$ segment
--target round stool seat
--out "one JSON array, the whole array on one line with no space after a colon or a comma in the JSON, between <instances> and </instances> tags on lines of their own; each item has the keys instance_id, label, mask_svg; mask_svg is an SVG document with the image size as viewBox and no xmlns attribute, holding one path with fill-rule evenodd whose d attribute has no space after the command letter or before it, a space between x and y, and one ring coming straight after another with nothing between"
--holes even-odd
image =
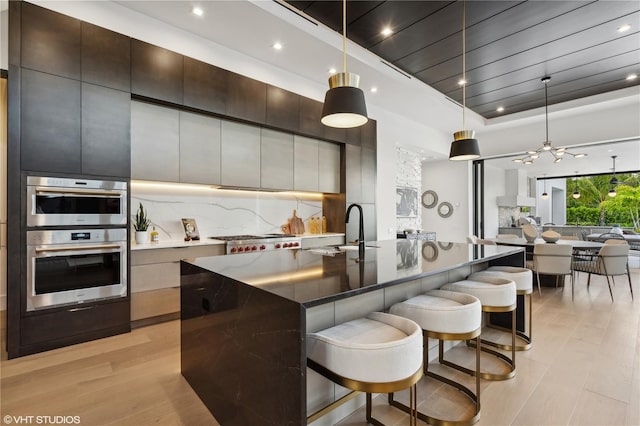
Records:
<instances>
[{"instance_id":1,"label":"round stool seat","mask_svg":"<svg viewBox=\"0 0 640 426\"><path fill-rule=\"evenodd\" d=\"M533 276L532 271L526 268L507 266L492 266L485 270L477 272L467 278L473 280L477 277L494 277L507 279L515 281L517 293L526 294L533 292Z\"/></svg>"},{"instance_id":2,"label":"round stool seat","mask_svg":"<svg viewBox=\"0 0 640 426\"><path fill-rule=\"evenodd\" d=\"M413 375L421 369L423 340L421 327L411 320L386 313L374 312L363 318L352 320L318 332L307 334L307 357L336 374L351 380L370 383L385 383L403 380Z\"/></svg>"},{"instance_id":3,"label":"round stool seat","mask_svg":"<svg viewBox=\"0 0 640 426\"><path fill-rule=\"evenodd\" d=\"M440 288L443 290L461 292L472 295L478 298L484 307L515 307L516 301L516 286L514 281L502 278L486 277L482 277L475 280L469 279L446 284Z\"/></svg>"},{"instance_id":4,"label":"round stool seat","mask_svg":"<svg viewBox=\"0 0 640 426\"><path fill-rule=\"evenodd\" d=\"M480 328L482 315L480 302L476 297L463 293L440 290L434 290L425 294L419 295L400 303L394 304L390 309L391 314L398 315L413 320L425 330L441 333L459 334L472 332Z\"/></svg>"}]
</instances>

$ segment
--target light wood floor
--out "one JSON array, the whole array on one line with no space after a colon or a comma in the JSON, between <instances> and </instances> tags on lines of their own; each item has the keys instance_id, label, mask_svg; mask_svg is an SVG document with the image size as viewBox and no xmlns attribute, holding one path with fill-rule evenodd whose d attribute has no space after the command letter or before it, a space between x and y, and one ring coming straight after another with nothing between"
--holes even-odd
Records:
<instances>
[{"instance_id":1,"label":"light wood floor","mask_svg":"<svg viewBox=\"0 0 640 426\"><path fill-rule=\"evenodd\" d=\"M482 383L482 413L479 425L640 425L640 269L634 268L631 273L637 300L632 302L626 280L618 277L614 292L615 302L611 303L605 280L600 277L593 277L590 292L586 288L586 274L580 274L576 288L576 300L572 303L569 289L543 288L542 297L534 294L534 312L533 349L517 353L517 375L513 380ZM80 416L81 425L218 425L179 373L179 321L172 322L137 329L127 334L11 360L3 352L1 361L0 412L1 416ZM461 415L455 401L465 402L460 393L424 378L419 385L419 407ZM386 405L385 398L379 397L375 401L374 414L388 425L407 424L405 415ZM365 425L363 409L341 421L342 426ZM449 354L453 359L462 356L469 358L465 348L453 348Z\"/></svg>"}]
</instances>

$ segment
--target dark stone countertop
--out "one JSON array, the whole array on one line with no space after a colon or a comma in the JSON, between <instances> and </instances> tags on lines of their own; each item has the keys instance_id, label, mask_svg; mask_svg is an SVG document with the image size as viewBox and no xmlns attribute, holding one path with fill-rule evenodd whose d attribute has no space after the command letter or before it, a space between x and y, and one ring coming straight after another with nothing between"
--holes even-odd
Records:
<instances>
[{"instance_id":1,"label":"dark stone countertop","mask_svg":"<svg viewBox=\"0 0 640 426\"><path fill-rule=\"evenodd\" d=\"M338 253L332 255L323 255L313 250L289 250L198 258L185 261L201 268L246 284L259 288L309 307L331 302L400 283L436 274L467 265L485 262L524 251L522 248L458 243L406 240L388 240L376 242L370 242L366 245L378 247L365 249L364 259L360 259L358 250Z\"/></svg>"}]
</instances>

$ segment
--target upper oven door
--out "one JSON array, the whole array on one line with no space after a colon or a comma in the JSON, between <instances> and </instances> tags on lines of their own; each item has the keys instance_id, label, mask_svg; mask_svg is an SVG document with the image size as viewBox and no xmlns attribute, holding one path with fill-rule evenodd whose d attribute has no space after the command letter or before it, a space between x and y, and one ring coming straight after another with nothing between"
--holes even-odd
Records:
<instances>
[{"instance_id":1,"label":"upper oven door","mask_svg":"<svg viewBox=\"0 0 640 426\"><path fill-rule=\"evenodd\" d=\"M127 201L126 182L103 181L34 177L29 177L27 183L27 225L31 227L40 226L100 225L125 225L127 221Z\"/></svg>"}]
</instances>

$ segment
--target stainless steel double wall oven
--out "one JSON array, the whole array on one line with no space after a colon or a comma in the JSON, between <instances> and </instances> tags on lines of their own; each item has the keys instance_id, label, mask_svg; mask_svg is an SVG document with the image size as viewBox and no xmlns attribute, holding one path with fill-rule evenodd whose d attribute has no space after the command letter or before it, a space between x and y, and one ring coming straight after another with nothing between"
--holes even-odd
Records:
<instances>
[{"instance_id":1,"label":"stainless steel double wall oven","mask_svg":"<svg viewBox=\"0 0 640 426\"><path fill-rule=\"evenodd\" d=\"M127 296L127 182L28 176L27 181L27 275L27 311L77 304L97 300Z\"/></svg>"}]
</instances>

